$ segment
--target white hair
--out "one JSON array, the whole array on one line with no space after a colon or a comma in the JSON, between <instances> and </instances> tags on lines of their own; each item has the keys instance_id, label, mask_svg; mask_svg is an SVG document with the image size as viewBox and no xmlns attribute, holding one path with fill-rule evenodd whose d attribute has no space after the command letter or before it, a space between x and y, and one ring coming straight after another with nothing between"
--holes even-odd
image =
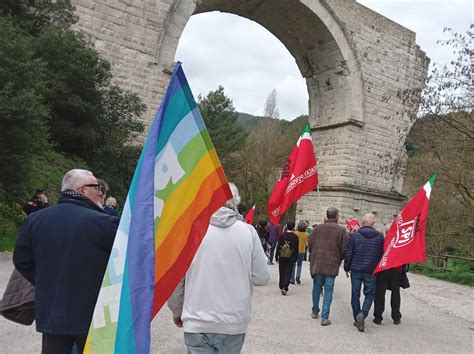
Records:
<instances>
[{"instance_id":1,"label":"white hair","mask_svg":"<svg viewBox=\"0 0 474 354\"><path fill-rule=\"evenodd\" d=\"M105 202L105 204L106 206L115 208L116 206L116 199L113 197L108 197Z\"/></svg>"},{"instance_id":2,"label":"white hair","mask_svg":"<svg viewBox=\"0 0 474 354\"><path fill-rule=\"evenodd\" d=\"M67 190L76 190L76 188L80 186L83 181L89 177L93 176L92 172L88 171L89 170L78 169L74 169L69 171L63 176L61 187L61 192Z\"/></svg>"},{"instance_id":3,"label":"white hair","mask_svg":"<svg viewBox=\"0 0 474 354\"><path fill-rule=\"evenodd\" d=\"M235 184L230 182L229 185L231 191L233 196L233 198L228 200L225 202L225 206L236 211L238 211L238 206L240 203L241 199L238 189Z\"/></svg>"}]
</instances>

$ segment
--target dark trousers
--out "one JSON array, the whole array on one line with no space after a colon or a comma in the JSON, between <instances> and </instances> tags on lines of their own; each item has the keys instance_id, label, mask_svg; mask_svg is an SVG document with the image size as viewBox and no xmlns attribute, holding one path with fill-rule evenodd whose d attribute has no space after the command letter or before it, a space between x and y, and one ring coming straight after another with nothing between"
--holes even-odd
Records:
<instances>
[{"instance_id":1,"label":"dark trousers","mask_svg":"<svg viewBox=\"0 0 474 354\"><path fill-rule=\"evenodd\" d=\"M70 336L66 335L59 335L49 334L43 333L42 338L42 354L70 354L75 342L79 353L83 353L84 348L87 337L87 334L81 335Z\"/></svg>"},{"instance_id":2,"label":"dark trousers","mask_svg":"<svg viewBox=\"0 0 474 354\"><path fill-rule=\"evenodd\" d=\"M295 262L295 258L281 258L280 256L279 261L279 287L280 289L288 291L288 289Z\"/></svg>"},{"instance_id":3,"label":"dark trousers","mask_svg":"<svg viewBox=\"0 0 474 354\"><path fill-rule=\"evenodd\" d=\"M400 296L400 286L402 274L401 272L398 272L393 269L390 269L377 273L376 288L374 303L374 316L376 320L381 321L383 320L383 314L385 307L385 299L386 289L391 290L391 299L390 303L391 307L391 316L394 321L400 320L402 316L400 312L401 299Z\"/></svg>"}]
</instances>

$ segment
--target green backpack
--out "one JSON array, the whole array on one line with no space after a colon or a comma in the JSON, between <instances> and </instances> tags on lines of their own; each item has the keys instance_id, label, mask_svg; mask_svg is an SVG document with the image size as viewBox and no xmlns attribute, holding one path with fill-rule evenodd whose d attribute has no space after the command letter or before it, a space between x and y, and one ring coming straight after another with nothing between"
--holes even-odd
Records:
<instances>
[{"instance_id":1,"label":"green backpack","mask_svg":"<svg viewBox=\"0 0 474 354\"><path fill-rule=\"evenodd\" d=\"M280 250L280 258L290 258L292 254L293 250L292 250L288 241L286 240L284 240L284 243Z\"/></svg>"}]
</instances>

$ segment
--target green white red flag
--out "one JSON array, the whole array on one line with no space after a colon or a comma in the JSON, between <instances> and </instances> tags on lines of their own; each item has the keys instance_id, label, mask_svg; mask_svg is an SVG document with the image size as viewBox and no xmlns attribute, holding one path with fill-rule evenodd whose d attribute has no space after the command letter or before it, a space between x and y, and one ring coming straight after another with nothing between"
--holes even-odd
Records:
<instances>
[{"instance_id":1,"label":"green white red flag","mask_svg":"<svg viewBox=\"0 0 474 354\"><path fill-rule=\"evenodd\" d=\"M277 224L280 219L282 214L296 201L305 194L313 190L318 185L318 178L316 162L311 135L311 131L309 121L305 127L292 151L288 160L283 168L279 178L270 197L267 207L267 213L272 223Z\"/></svg>"},{"instance_id":2,"label":"green white red flag","mask_svg":"<svg viewBox=\"0 0 474 354\"><path fill-rule=\"evenodd\" d=\"M255 209L255 205L253 205L253 206L248 212L244 218L244 222L249 223L247 224L253 225L253 221Z\"/></svg>"},{"instance_id":3,"label":"green white red flag","mask_svg":"<svg viewBox=\"0 0 474 354\"><path fill-rule=\"evenodd\" d=\"M434 174L429 181L417 193L402 210L392 222L390 229L386 236L384 244L384 253L378 265L374 271L374 274L381 271L401 266L405 264L423 262L426 260L425 240L425 233L427 221L430 195L436 177Z\"/></svg>"}]
</instances>

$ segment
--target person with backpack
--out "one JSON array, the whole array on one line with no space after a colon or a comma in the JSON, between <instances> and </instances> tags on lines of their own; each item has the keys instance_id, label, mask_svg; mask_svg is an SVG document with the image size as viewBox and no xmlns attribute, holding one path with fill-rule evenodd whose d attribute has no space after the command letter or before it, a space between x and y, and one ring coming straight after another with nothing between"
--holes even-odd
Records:
<instances>
[{"instance_id":1,"label":"person with backpack","mask_svg":"<svg viewBox=\"0 0 474 354\"><path fill-rule=\"evenodd\" d=\"M298 237L294 234L295 222L291 221L286 224L287 231L281 234L277 247L276 253L279 259L279 286L282 295L287 295L289 285L295 263L297 259L298 250L299 246L299 242Z\"/></svg>"},{"instance_id":2,"label":"person with backpack","mask_svg":"<svg viewBox=\"0 0 474 354\"><path fill-rule=\"evenodd\" d=\"M295 279L297 284L301 284L300 278L302 270L302 264L305 254L305 250L309 236L310 235L306 232L307 228L307 225L305 221L301 220L298 225L297 230L295 233L298 238L299 244L299 249L297 255L297 260L293 269L292 276L290 282L291 284L295 284Z\"/></svg>"}]
</instances>

